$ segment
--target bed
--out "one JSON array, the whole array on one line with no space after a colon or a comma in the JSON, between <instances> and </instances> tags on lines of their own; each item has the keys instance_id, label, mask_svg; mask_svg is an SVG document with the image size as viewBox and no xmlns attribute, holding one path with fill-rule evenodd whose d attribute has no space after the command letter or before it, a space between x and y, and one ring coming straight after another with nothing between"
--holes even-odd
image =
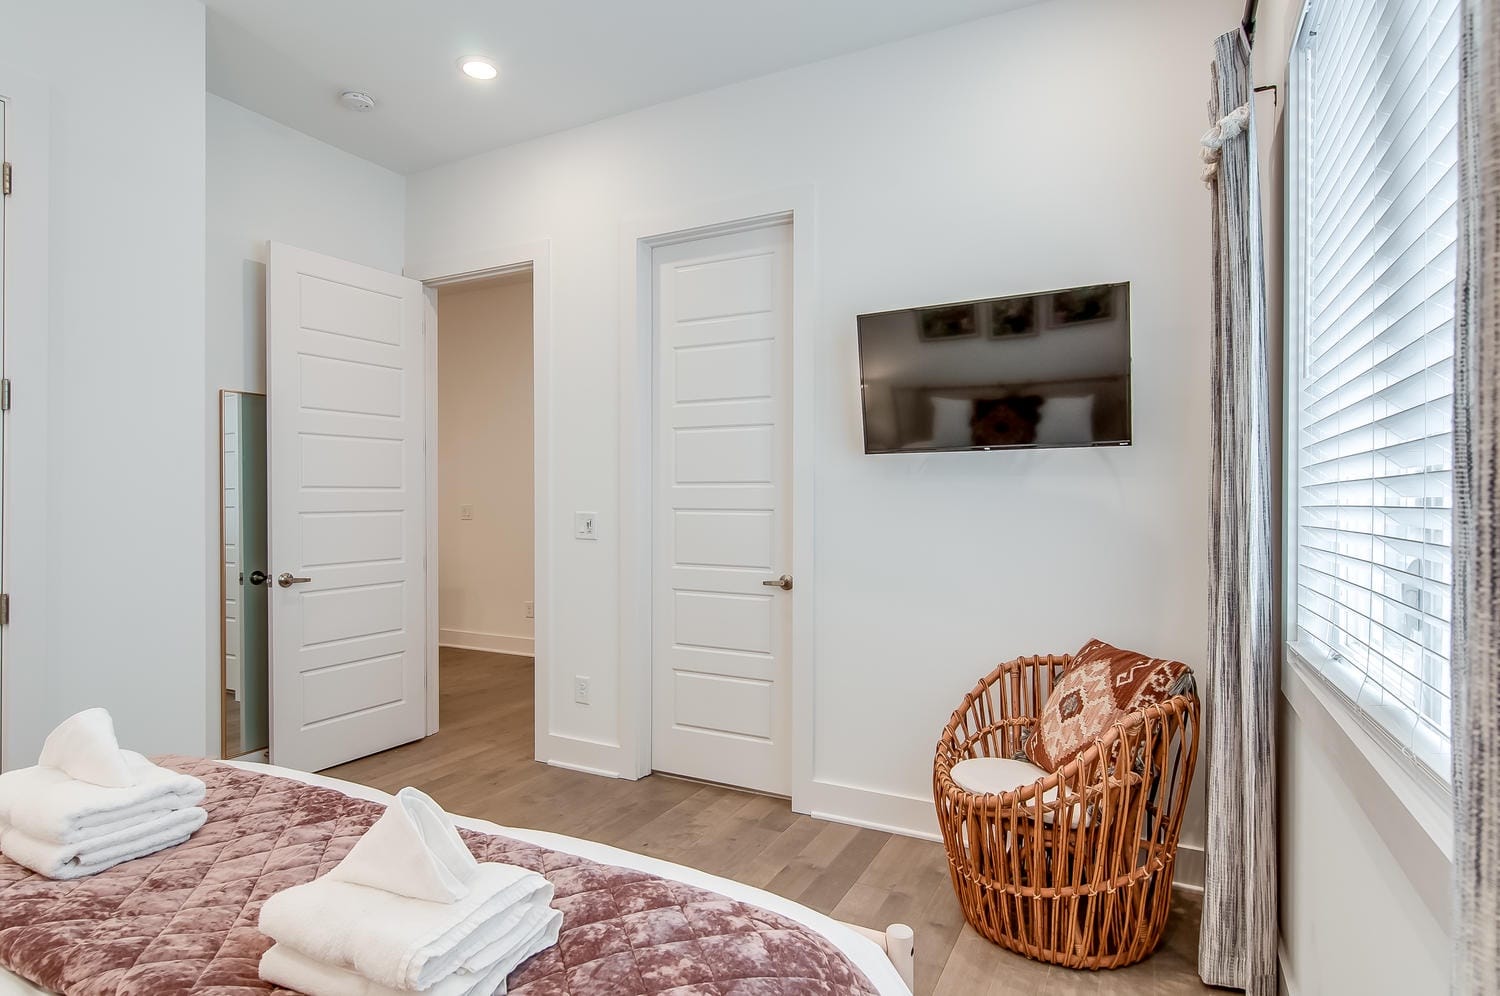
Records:
<instances>
[{"instance_id":1,"label":"bed","mask_svg":"<svg viewBox=\"0 0 1500 996\"><path fill-rule=\"evenodd\" d=\"M879 996L910 996L912 972L912 939L910 929L897 924L883 932L845 924L779 896L746 885L650 857L559 834L502 826L456 815L459 828L527 848L607 867L641 873L766 911L815 935L817 945L828 944L848 961ZM352 799L385 805L392 798L385 793L354 783L268 765L246 762L206 762L174 759L212 773L234 768L252 775L268 775L305 786L332 790ZM55 991L37 986L16 973L0 967L0 996L31 996ZM216 985L202 984L202 991L225 994L250 992L245 975L253 981L253 964L240 964L238 981L231 972ZM0 959L5 964L16 963L4 958L27 927L12 915L6 930L0 930ZM199 835L215 833L214 816ZM26 892L16 885L24 903ZM241 784L253 781L239 776ZM57 946L55 933L50 944ZM196 980L192 992L199 992Z\"/></svg>"}]
</instances>

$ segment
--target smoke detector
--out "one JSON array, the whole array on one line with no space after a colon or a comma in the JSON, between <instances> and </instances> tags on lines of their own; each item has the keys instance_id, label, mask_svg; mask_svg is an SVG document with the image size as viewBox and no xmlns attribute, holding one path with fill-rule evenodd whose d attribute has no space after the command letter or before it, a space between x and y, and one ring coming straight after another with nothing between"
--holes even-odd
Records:
<instances>
[{"instance_id":1,"label":"smoke detector","mask_svg":"<svg viewBox=\"0 0 1500 996\"><path fill-rule=\"evenodd\" d=\"M339 97L340 104L346 109L357 112L367 112L373 110L376 105L375 99L366 92L350 90L341 93Z\"/></svg>"}]
</instances>

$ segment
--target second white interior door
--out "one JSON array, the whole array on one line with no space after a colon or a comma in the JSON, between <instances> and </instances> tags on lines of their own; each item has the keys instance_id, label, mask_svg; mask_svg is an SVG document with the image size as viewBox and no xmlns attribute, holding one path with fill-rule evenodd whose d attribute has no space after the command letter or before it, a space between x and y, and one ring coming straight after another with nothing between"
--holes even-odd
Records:
<instances>
[{"instance_id":1,"label":"second white interior door","mask_svg":"<svg viewBox=\"0 0 1500 996\"><path fill-rule=\"evenodd\" d=\"M790 481L791 228L783 224L660 247L653 254L656 357L655 402L656 413L653 602L653 769L785 795L791 791L791 617L795 592L773 584L790 569Z\"/></svg>"},{"instance_id":2,"label":"second white interior door","mask_svg":"<svg viewBox=\"0 0 1500 996\"><path fill-rule=\"evenodd\" d=\"M269 502L271 598L271 762L314 771L420 738L426 733L426 576L423 288L414 280L274 243L269 252L267 281Z\"/></svg>"}]
</instances>

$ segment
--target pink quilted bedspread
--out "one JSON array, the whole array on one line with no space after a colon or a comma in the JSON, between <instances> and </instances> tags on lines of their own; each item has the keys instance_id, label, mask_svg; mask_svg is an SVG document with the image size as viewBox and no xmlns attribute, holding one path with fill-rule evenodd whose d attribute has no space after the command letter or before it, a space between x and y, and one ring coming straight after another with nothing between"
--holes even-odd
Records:
<instances>
[{"instance_id":1,"label":"pink quilted bedspread","mask_svg":"<svg viewBox=\"0 0 1500 996\"><path fill-rule=\"evenodd\" d=\"M334 791L202 760L171 757L158 762L206 781L208 823L184 845L72 882L52 882L0 857L0 965L42 987L71 996L286 993L258 979L257 962L271 942L255 929L261 903L278 890L309 881L335 865L384 808ZM559 943L519 967L509 978L510 992L518 996L873 996L874 988L850 961L821 935L774 913L673 881L598 863L499 836L461 831L480 861L502 861L538 871L555 885L554 906L565 914Z\"/></svg>"}]
</instances>

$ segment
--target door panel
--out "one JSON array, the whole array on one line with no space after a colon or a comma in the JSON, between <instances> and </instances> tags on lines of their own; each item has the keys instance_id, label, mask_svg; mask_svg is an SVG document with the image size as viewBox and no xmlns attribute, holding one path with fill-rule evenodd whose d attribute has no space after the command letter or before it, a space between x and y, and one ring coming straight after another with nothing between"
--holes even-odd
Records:
<instances>
[{"instance_id":1,"label":"door panel","mask_svg":"<svg viewBox=\"0 0 1500 996\"><path fill-rule=\"evenodd\" d=\"M305 770L317 770L419 738L425 734L426 687L425 528L423 293L417 281L277 244L270 251L267 288L271 572L310 580L271 590L272 762Z\"/></svg>"},{"instance_id":2,"label":"door panel","mask_svg":"<svg viewBox=\"0 0 1500 996\"><path fill-rule=\"evenodd\" d=\"M781 225L659 248L653 253L656 345L655 548L653 574L653 768L785 795L790 793L790 625L794 593L762 584L789 569L791 257L790 227Z\"/></svg>"}]
</instances>

